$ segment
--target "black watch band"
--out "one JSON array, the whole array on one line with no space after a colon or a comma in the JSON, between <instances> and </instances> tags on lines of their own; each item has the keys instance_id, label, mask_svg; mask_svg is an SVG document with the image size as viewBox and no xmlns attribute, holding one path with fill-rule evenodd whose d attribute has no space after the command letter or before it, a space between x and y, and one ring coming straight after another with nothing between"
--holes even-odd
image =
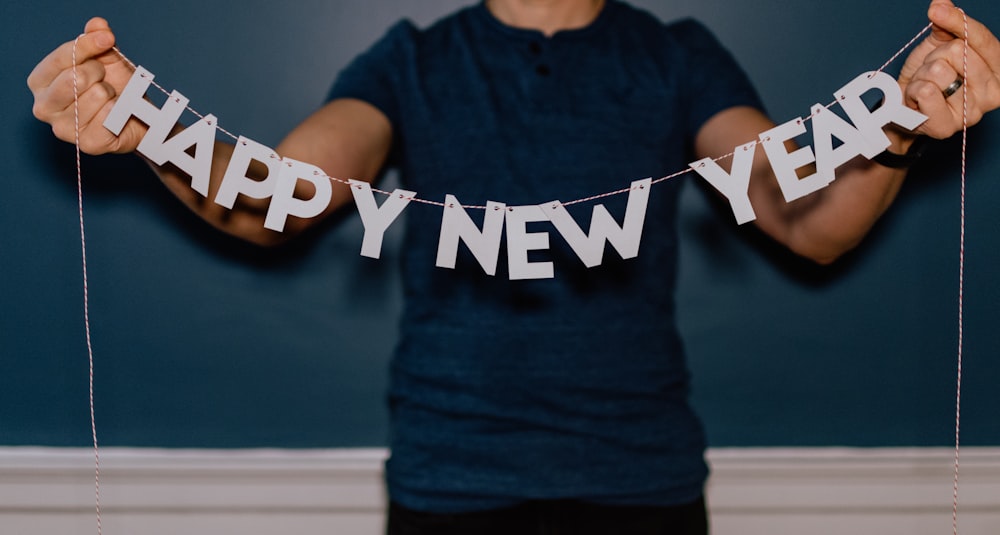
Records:
<instances>
[{"instance_id":1,"label":"black watch band","mask_svg":"<svg viewBox=\"0 0 1000 535\"><path fill-rule=\"evenodd\" d=\"M886 167L898 169L907 169L920 158L929 144L930 138L921 135L916 137L905 154L897 154L886 150L872 158L872 161Z\"/></svg>"}]
</instances>

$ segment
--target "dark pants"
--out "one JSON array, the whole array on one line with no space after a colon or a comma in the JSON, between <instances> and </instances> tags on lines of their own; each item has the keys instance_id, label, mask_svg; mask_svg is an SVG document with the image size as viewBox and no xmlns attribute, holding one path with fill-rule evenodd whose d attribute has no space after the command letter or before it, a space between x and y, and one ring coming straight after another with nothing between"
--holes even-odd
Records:
<instances>
[{"instance_id":1,"label":"dark pants","mask_svg":"<svg viewBox=\"0 0 1000 535\"><path fill-rule=\"evenodd\" d=\"M708 526L706 508L703 498L692 503L678 506L605 506L569 500L533 501L507 508L482 512L455 514L439 514L414 511L390 503L387 535L708 535Z\"/></svg>"}]
</instances>

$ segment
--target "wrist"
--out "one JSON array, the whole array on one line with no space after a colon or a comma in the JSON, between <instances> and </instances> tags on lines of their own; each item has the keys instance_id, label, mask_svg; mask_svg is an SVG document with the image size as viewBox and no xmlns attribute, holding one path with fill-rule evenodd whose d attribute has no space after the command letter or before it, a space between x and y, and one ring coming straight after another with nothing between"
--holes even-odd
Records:
<instances>
[{"instance_id":1,"label":"wrist","mask_svg":"<svg viewBox=\"0 0 1000 535\"><path fill-rule=\"evenodd\" d=\"M889 148L872 158L874 162L885 167L896 169L908 169L920 158L928 146L930 141L929 137L911 132L891 129L886 132L890 136L891 143Z\"/></svg>"}]
</instances>

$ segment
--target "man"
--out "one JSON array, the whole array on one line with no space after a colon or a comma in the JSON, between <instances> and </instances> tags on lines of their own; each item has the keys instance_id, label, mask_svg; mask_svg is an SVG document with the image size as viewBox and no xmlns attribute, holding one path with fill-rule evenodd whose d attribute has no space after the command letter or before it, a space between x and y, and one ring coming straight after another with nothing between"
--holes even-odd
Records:
<instances>
[{"instance_id":1,"label":"man","mask_svg":"<svg viewBox=\"0 0 1000 535\"><path fill-rule=\"evenodd\" d=\"M488 277L466 256L454 271L434 268L436 213L410 211L403 272L406 296L401 342L393 363L390 396L393 424L387 478L391 501L389 531L395 533L705 533L703 433L687 402L688 377L672 307L678 185L667 181L652 188L646 226L654 233L638 259L608 260L596 269L579 267L566 243L552 243L548 255L561 269L554 279L511 281L501 272ZM500 195L510 206L581 197L617 188L621 181L679 169L694 159L722 155L773 127L741 70L703 27L689 20L668 25L615 0L491 0L462 10L422 31L402 22L341 73L328 101L275 148L279 155L317 165L330 176L372 181L386 164L399 166L404 185L433 200L450 193L475 204ZM749 187L758 227L799 254L825 264L855 246L896 195L906 174L889 155L882 164L858 159L841 166L834 184L787 204L760 150ZM887 128L891 154L905 155L919 134L942 139L962 128L962 100L945 93L963 74L963 15L947 0L935 0L928 11L935 31L909 55L899 78L906 104L930 118L913 132ZM132 71L112 50L114 36L103 19L93 19L77 44L81 148L91 154L134 151L146 127L134 118L117 137L101 126ZM187 175L169 166L154 169L174 194L217 228L264 246L284 240L320 219L291 219L283 234L264 228L265 204L241 197L231 212L212 202L233 146L218 143L208 197L191 190ZM63 140L75 139L70 42L43 60L28 79L36 98L35 113ZM970 19L968 80L971 123L1000 104L1000 45L988 30ZM348 203L351 192L337 186L325 216Z\"/></svg>"}]
</instances>

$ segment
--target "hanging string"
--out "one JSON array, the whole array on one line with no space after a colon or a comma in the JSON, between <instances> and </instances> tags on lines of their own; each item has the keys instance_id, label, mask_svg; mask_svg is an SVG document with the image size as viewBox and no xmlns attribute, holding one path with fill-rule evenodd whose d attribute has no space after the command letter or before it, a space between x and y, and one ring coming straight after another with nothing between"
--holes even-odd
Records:
<instances>
[{"instance_id":1,"label":"hanging string","mask_svg":"<svg viewBox=\"0 0 1000 535\"><path fill-rule=\"evenodd\" d=\"M640 186L631 186L570 201L561 201L560 205L567 206L588 202L630 192ZM920 38L932 28L932 24L928 24L922 29L874 72L881 72L905 52ZM694 171L690 167L653 180L650 184L658 184ZM407 199L411 201L443 208L449 207L443 202L424 199L413 196ZM135 70L138 65L133 62L116 47L112 49L128 64ZM334 182L350 186L349 180L323 174L322 176ZM216 128L234 141L238 141L239 137L223 128L216 122ZM170 92L152 79L150 84L165 95L170 96ZM487 205L470 205L462 204L461 208L470 209L487 210ZM186 104L185 109L200 119L204 120L205 116ZM731 152L712 159L716 163L734 156L735 152ZM391 192L372 187L372 191L388 196ZM800 122L805 122L811 120L815 113L801 119ZM838 102L835 100L824 106L829 109ZM280 155L272 154L271 158L282 160ZM755 140L750 144L755 145L760 144L761 140ZM749 150L749 144L742 149Z\"/></svg>"},{"instance_id":2,"label":"hanging string","mask_svg":"<svg viewBox=\"0 0 1000 535\"><path fill-rule=\"evenodd\" d=\"M77 37L74 43L72 54L72 66L74 97L75 153L77 177L77 193L82 264L84 325L89 367L89 405L95 469L94 484L96 519L98 535L102 534L100 495L100 454L98 444L94 396L94 362L89 313L89 296L87 266L86 239L84 221L80 140L79 105L79 93L77 69L77 45L82 35Z\"/></svg>"},{"instance_id":3,"label":"hanging string","mask_svg":"<svg viewBox=\"0 0 1000 535\"><path fill-rule=\"evenodd\" d=\"M963 81L962 90L963 119L961 149L960 198L959 278L958 285L958 323L957 327L958 335L955 414L955 437L952 522L953 526L953 535L958 535L959 476L960 470L960 437L962 374L963 346L964 332L964 291L965 245L966 194L966 184L968 121L968 94L969 88L968 71L969 29L968 18L964 10L959 8L964 20L964 31L962 77Z\"/></svg>"}]
</instances>

